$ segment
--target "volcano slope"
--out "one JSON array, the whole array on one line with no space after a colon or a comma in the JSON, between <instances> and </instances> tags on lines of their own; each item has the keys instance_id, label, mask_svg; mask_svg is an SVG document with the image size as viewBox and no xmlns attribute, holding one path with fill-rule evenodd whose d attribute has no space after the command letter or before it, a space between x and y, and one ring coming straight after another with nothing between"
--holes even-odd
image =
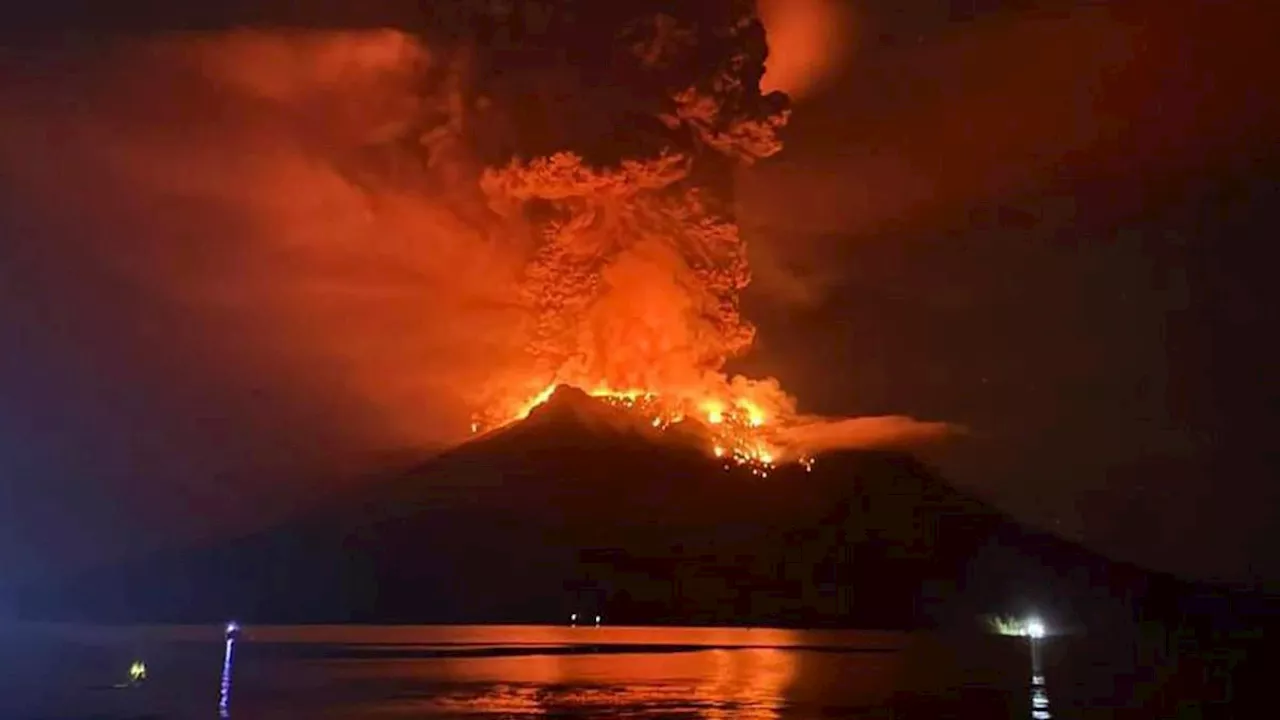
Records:
<instances>
[{"instance_id":1,"label":"volcano slope","mask_svg":"<svg viewBox=\"0 0 1280 720\"><path fill-rule=\"evenodd\" d=\"M822 456L810 471L797 464L780 466L765 478L708 455L694 428L655 430L642 418L563 387L525 420L473 440L392 479L295 522L224 544L169 553L76 578L58 587L35 589L18 597L19 610L31 617L102 621L199 622L235 617L247 622L451 622L563 623L572 616L615 624L732 624L911 628L971 621L980 614L1037 610L1061 625L1132 624L1135 614L1177 618L1184 587L1172 579L1108 560L1075 545L1026 528L939 480L912 457L893 453L851 452Z\"/></svg>"}]
</instances>

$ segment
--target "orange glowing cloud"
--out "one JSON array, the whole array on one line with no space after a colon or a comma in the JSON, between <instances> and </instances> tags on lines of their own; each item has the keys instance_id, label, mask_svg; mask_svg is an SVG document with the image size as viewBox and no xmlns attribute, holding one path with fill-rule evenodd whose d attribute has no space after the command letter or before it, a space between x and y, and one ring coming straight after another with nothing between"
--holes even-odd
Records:
<instances>
[{"instance_id":1,"label":"orange glowing cloud","mask_svg":"<svg viewBox=\"0 0 1280 720\"><path fill-rule=\"evenodd\" d=\"M467 393L517 349L510 291L519 260L513 251L489 240L486 227L468 214L472 201L439 171L424 168L400 145L442 97L421 88L422 72L441 70L419 41L398 32L252 32L164 38L116 46L33 89L4 89L11 101L0 115L0 162L30 211L55 217L60 207L75 207L79 225L66 234L81 263L93 263L148 292L157 312L181 311L206 332L208 364L255 366L261 386L327 397L326 404L347 409L322 419L348 436L394 447L420 447L459 436L470 410ZM454 131L446 111L434 137L414 138L421 148L434 141L442 159ZM466 173L465 163L451 160L446 171ZM190 367L192 376L206 375L207 368Z\"/></svg>"},{"instance_id":2,"label":"orange glowing cloud","mask_svg":"<svg viewBox=\"0 0 1280 720\"><path fill-rule=\"evenodd\" d=\"M1077 13L1069 18L1030 17L961 26L950 35L921 44L881 50L849 92L823 99L822 124L810 127L780 162L739 175L743 222L818 232L872 233L888 224L964 207L977 199L1016 190L1076 158L1111 130L1111 108L1121 101L1114 91L1118 73L1135 61L1136 32L1100 10Z\"/></svg>"},{"instance_id":3,"label":"orange glowing cloud","mask_svg":"<svg viewBox=\"0 0 1280 720\"><path fill-rule=\"evenodd\" d=\"M780 91L800 100L818 89L835 75L852 55L855 38L853 14L846 3L836 0L758 0L758 12L768 34L770 52L761 86L765 92Z\"/></svg>"},{"instance_id":4,"label":"orange glowing cloud","mask_svg":"<svg viewBox=\"0 0 1280 720\"><path fill-rule=\"evenodd\" d=\"M1065 13L1004 12L913 43L870 51L853 70L856 81L813 101L797 118L797 131L780 160L740 174L739 214L744 225L768 225L800 231L870 235L887 226L964 210L977 202L1016 193L1054 177L1161 171L1183 165L1213 163L1244 143L1260 143L1277 114L1276 94L1258 92L1275 45L1244 10L1211 5L1141 2L1123 14L1106 7L1081 7Z\"/></svg>"},{"instance_id":5,"label":"orange glowing cloud","mask_svg":"<svg viewBox=\"0 0 1280 720\"><path fill-rule=\"evenodd\" d=\"M833 449L902 449L914 448L965 435L968 430L954 424L938 422L924 422L903 416L871 416L832 420L816 419L810 422L800 422L779 432L779 442L804 454L814 455Z\"/></svg>"}]
</instances>

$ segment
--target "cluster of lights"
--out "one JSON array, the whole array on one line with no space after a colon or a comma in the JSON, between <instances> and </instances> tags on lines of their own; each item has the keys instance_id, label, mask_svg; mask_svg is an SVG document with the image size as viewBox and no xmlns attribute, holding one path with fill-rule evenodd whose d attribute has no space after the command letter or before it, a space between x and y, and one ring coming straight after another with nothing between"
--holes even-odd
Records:
<instances>
[{"instance_id":1,"label":"cluster of lights","mask_svg":"<svg viewBox=\"0 0 1280 720\"><path fill-rule=\"evenodd\" d=\"M1033 616L1022 619L1005 616L988 616L987 622L991 630L997 634L1006 636L1030 639L1032 674L1032 685L1031 692L1032 710L1031 714L1032 720L1051 720L1052 716L1049 706L1049 700L1042 671L1039 650L1042 640L1049 636L1049 630L1040 618Z\"/></svg>"},{"instance_id":2,"label":"cluster of lights","mask_svg":"<svg viewBox=\"0 0 1280 720\"><path fill-rule=\"evenodd\" d=\"M1032 674L1032 690L1031 694L1032 706L1032 710L1031 714L1032 720L1051 720L1052 716L1049 706L1049 699L1045 685L1045 680L1043 675L1037 672Z\"/></svg>"},{"instance_id":3,"label":"cluster of lights","mask_svg":"<svg viewBox=\"0 0 1280 720\"><path fill-rule=\"evenodd\" d=\"M236 621L229 621L224 628L224 636L225 640L223 664L220 680L219 695L219 717L225 720L230 719L230 699L235 642L240 635L241 627ZM146 663L142 660L134 660L128 668L128 682L123 684L117 684L112 687L118 689L138 688L148 679L148 669Z\"/></svg>"},{"instance_id":4,"label":"cluster of lights","mask_svg":"<svg viewBox=\"0 0 1280 720\"><path fill-rule=\"evenodd\" d=\"M757 477L765 478L778 466L778 453L764 437L768 419L766 411L746 398L727 401L712 399L693 404L674 406L657 393L637 389L619 390L599 386L586 394L610 406L634 412L648 419L652 428L662 431L684 420L689 414L698 417L709 429L712 455L724 461L726 471L736 466L745 468ZM552 383L519 407L518 411L497 425L518 421L529 416L535 408L549 400L558 385ZM815 459L806 456L797 460L807 473L812 471ZM473 433L478 433L496 424L477 421L470 426Z\"/></svg>"},{"instance_id":5,"label":"cluster of lights","mask_svg":"<svg viewBox=\"0 0 1280 720\"><path fill-rule=\"evenodd\" d=\"M1025 637L1035 640L1045 639L1047 633L1046 625L1038 618L1032 617L1020 620L1004 617L989 618L989 625L996 634L1014 637Z\"/></svg>"},{"instance_id":6,"label":"cluster of lights","mask_svg":"<svg viewBox=\"0 0 1280 720\"><path fill-rule=\"evenodd\" d=\"M145 662L141 660L135 660L130 665L128 669L128 679L126 682L114 684L113 689L121 690L140 687L147 680L148 676L147 666Z\"/></svg>"}]
</instances>

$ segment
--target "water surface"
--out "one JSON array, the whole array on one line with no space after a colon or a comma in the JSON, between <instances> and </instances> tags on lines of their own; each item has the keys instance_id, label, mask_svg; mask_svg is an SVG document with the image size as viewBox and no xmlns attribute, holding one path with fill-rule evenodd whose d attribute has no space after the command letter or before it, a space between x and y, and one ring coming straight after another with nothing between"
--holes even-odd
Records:
<instances>
[{"instance_id":1,"label":"water surface","mask_svg":"<svg viewBox=\"0 0 1280 720\"><path fill-rule=\"evenodd\" d=\"M718 718L1029 717L1033 713L1027 648L995 638L971 638L961 643L926 634L796 631L758 629L574 627L390 627L329 626L323 627L246 627L236 643L227 716L238 720L312 718L707 718ZM22 671L9 676L0 709L5 717L128 717L217 718L224 651L222 628L201 627L114 628L28 625L3 632L5 664L21 657ZM149 678L140 688L118 689L134 659L145 659ZM1036 690L1038 712L1048 712L1046 691Z\"/></svg>"}]
</instances>

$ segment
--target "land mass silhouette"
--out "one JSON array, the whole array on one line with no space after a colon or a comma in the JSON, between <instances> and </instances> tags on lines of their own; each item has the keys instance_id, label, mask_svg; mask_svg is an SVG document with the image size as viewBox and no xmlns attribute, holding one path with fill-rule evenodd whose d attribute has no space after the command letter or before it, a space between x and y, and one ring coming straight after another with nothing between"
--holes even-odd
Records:
<instances>
[{"instance_id":1,"label":"land mass silhouette","mask_svg":"<svg viewBox=\"0 0 1280 720\"><path fill-rule=\"evenodd\" d=\"M1062 628L1130 621L1145 614L1177 618L1187 598L1208 593L1205 588L1107 558L1027 526L945 482L910 455L891 452L842 452L823 455L811 469L786 463L764 477L706 454L696 427L656 430L635 415L564 386L525 420L476 438L410 470L336 501L303 518L229 542L163 553L85 574L20 595L18 608L29 615L100 621L218 621L232 616L247 622L568 622L571 617L631 624L709 624L915 628L971 623L983 615L1040 613Z\"/></svg>"},{"instance_id":2,"label":"land mass silhouette","mask_svg":"<svg viewBox=\"0 0 1280 720\"><path fill-rule=\"evenodd\" d=\"M1108 697L1135 706L1195 700L1219 704L1266 696L1273 657L1263 638L1277 627L1277 603L1265 594L1187 581L1118 561L1025 525L949 484L909 454L889 452L844 452L822 455L809 471L801 464L783 464L765 477L710 456L697 426L654 429L641 416L562 387L526 419L449 450L411 469L332 501L305 517L228 542L160 553L19 592L14 609L24 619L106 623L220 623L232 618L246 624L409 623L675 625L928 630L973 636L990 616L1041 617L1055 638L1048 648L1058 676L1086 706Z\"/></svg>"}]
</instances>

